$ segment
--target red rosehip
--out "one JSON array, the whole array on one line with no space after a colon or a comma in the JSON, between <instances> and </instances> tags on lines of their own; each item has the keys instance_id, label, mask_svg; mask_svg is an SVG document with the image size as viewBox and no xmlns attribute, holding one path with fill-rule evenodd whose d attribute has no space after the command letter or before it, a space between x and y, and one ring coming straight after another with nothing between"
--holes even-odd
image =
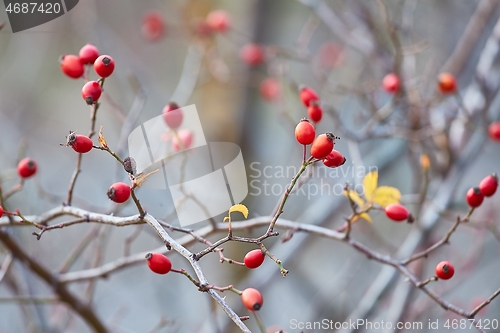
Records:
<instances>
[{"instance_id":1,"label":"red rosehip","mask_svg":"<svg viewBox=\"0 0 500 333\"><path fill-rule=\"evenodd\" d=\"M252 43L244 45L240 51L240 56L243 61L247 64L251 66L255 66L260 64L264 62L265 55L264 51L262 47L256 44L250 44Z\"/></svg>"},{"instance_id":2,"label":"red rosehip","mask_svg":"<svg viewBox=\"0 0 500 333\"><path fill-rule=\"evenodd\" d=\"M148 253L145 257L147 261L148 266L151 270L152 271L158 274L166 274L171 270L172 264L169 258L164 255L160 253Z\"/></svg>"},{"instance_id":3,"label":"red rosehip","mask_svg":"<svg viewBox=\"0 0 500 333\"><path fill-rule=\"evenodd\" d=\"M496 141L500 141L500 122L494 122L490 124L488 128L488 133L491 140Z\"/></svg>"},{"instance_id":4,"label":"red rosehip","mask_svg":"<svg viewBox=\"0 0 500 333\"><path fill-rule=\"evenodd\" d=\"M303 87L300 89L300 93L299 95L302 102L306 107L310 107L309 106L312 101L318 101L319 99L318 95L317 94L313 89L307 87Z\"/></svg>"},{"instance_id":5,"label":"red rosehip","mask_svg":"<svg viewBox=\"0 0 500 333\"><path fill-rule=\"evenodd\" d=\"M123 203L129 199L131 193L131 189L130 186L122 182L119 182L115 183L109 188L107 192L108 198L117 203Z\"/></svg>"},{"instance_id":6,"label":"red rosehip","mask_svg":"<svg viewBox=\"0 0 500 333\"><path fill-rule=\"evenodd\" d=\"M484 197L483 193L481 191L478 187L474 187L469 189L466 194L466 200L470 207L474 208L478 207L482 204Z\"/></svg>"},{"instance_id":7,"label":"red rosehip","mask_svg":"<svg viewBox=\"0 0 500 333\"><path fill-rule=\"evenodd\" d=\"M190 149L191 146L193 142L193 135L191 131L186 129L185 129L178 131L177 135L182 143L182 148L179 144L179 141L176 136L173 137L172 144L173 148L177 151Z\"/></svg>"},{"instance_id":8,"label":"red rosehip","mask_svg":"<svg viewBox=\"0 0 500 333\"><path fill-rule=\"evenodd\" d=\"M74 79L78 79L79 78L83 75L84 71L84 67L79 57L75 55L63 55L60 59L60 64L62 72L69 77Z\"/></svg>"},{"instance_id":9,"label":"red rosehip","mask_svg":"<svg viewBox=\"0 0 500 333\"><path fill-rule=\"evenodd\" d=\"M255 249L255 250L250 251L246 254L244 258L244 262L245 266L249 268L254 269L258 267L263 263L265 258L265 254L259 249Z\"/></svg>"},{"instance_id":10,"label":"red rosehip","mask_svg":"<svg viewBox=\"0 0 500 333\"><path fill-rule=\"evenodd\" d=\"M18 175L22 178L28 178L32 176L36 173L37 169L37 163L32 159L27 157L27 158L22 159L18 164L17 169Z\"/></svg>"},{"instance_id":11,"label":"red rosehip","mask_svg":"<svg viewBox=\"0 0 500 333\"><path fill-rule=\"evenodd\" d=\"M496 174L495 173L486 177L480 182L479 187L480 190L485 197L488 197L493 196L497 189L498 185L498 178Z\"/></svg>"},{"instance_id":12,"label":"red rosehip","mask_svg":"<svg viewBox=\"0 0 500 333\"><path fill-rule=\"evenodd\" d=\"M163 16L160 12L152 11L144 15L143 20L142 29L142 33L145 38L151 41L157 41L163 37L165 33L166 29L166 25Z\"/></svg>"},{"instance_id":13,"label":"red rosehip","mask_svg":"<svg viewBox=\"0 0 500 333\"><path fill-rule=\"evenodd\" d=\"M169 102L164 108L162 112L164 120L168 127L172 129L176 129L179 128L182 123L183 119L183 113L181 108L174 102Z\"/></svg>"},{"instance_id":14,"label":"red rosehip","mask_svg":"<svg viewBox=\"0 0 500 333\"><path fill-rule=\"evenodd\" d=\"M82 96L88 105L91 105L95 103L100 97L102 92L102 88L100 84L96 81L89 81L83 86L82 91Z\"/></svg>"},{"instance_id":15,"label":"red rosehip","mask_svg":"<svg viewBox=\"0 0 500 333\"><path fill-rule=\"evenodd\" d=\"M336 150L332 150L323 160L323 164L328 167L334 168L342 165L346 162L346 158L339 152Z\"/></svg>"},{"instance_id":16,"label":"red rosehip","mask_svg":"<svg viewBox=\"0 0 500 333\"><path fill-rule=\"evenodd\" d=\"M452 264L447 261L442 261L436 266L435 273L438 278L445 280L447 280L453 277L454 273L454 268Z\"/></svg>"},{"instance_id":17,"label":"red rosehip","mask_svg":"<svg viewBox=\"0 0 500 333\"><path fill-rule=\"evenodd\" d=\"M410 217L410 214L406 207L400 204L391 204L386 207L385 208L385 212L388 218L396 222L400 222L406 220Z\"/></svg>"},{"instance_id":18,"label":"red rosehip","mask_svg":"<svg viewBox=\"0 0 500 333\"><path fill-rule=\"evenodd\" d=\"M320 48L318 54L319 65L325 68L330 69L334 68L342 64L344 60L344 52L341 45L337 43L333 42L325 42Z\"/></svg>"},{"instance_id":19,"label":"red rosehip","mask_svg":"<svg viewBox=\"0 0 500 333\"><path fill-rule=\"evenodd\" d=\"M281 87L279 81L274 78L270 77L263 80L260 85L260 94L262 98L270 102L272 102L277 101L281 94Z\"/></svg>"},{"instance_id":20,"label":"red rosehip","mask_svg":"<svg viewBox=\"0 0 500 333\"><path fill-rule=\"evenodd\" d=\"M222 10L214 10L207 15L206 22L212 31L221 32L221 33L225 32L229 29L231 24L229 15L226 11Z\"/></svg>"},{"instance_id":21,"label":"red rosehip","mask_svg":"<svg viewBox=\"0 0 500 333\"><path fill-rule=\"evenodd\" d=\"M400 80L398 76L394 73L388 73L383 79L382 84L385 91L389 93L394 93L400 90Z\"/></svg>"},{"instance_id":22,"label":"red rosehip","mask_svg":"<svg viewBox=\"0 0 500 333\"><path fill-rule=\"evenodd\" d=\"M115 67L115 63L113 59L113 58L108 55L101 55L95 60L94 65L94 69L95 71L100 77L105 78L110 76L113 72Z\"/></svg>"},{"instance_id":23,"label":"red rosehip","mask_svg":"<svg viewBox=\"0 0 500 333\"><path fill-rule=\"evenodd\" d=\"M70 132L70 134L67 138L66 146L71 146L75 152L80 153L86 153L90 151L93 147L93 143L91 139L88 137L84 135L77 134L73 132Z\"/></svg>"},{"instance_id":24,"label":"red rosehip","mask_svg":"<svg viewBox=\"0 0 500 333\"><path fill-rule=\"evenodd\" d=\"M311 149L311 155L315 158L320 159L324 158L331 153L334 147L334 141L336 137L332 133L328 132L324 134L322 134L315 138L312 144Z\"/></svg>"},{"instance_id":25,"label":"red rosehip","mask_svg":"<svg viewBox=\"0 0 500 333\"><path fill-rule=\"evenodd\" d=\"M263 303L263 298L260 292L257 290L253 288L246 288L242 293L241 297L243 304L248 310L252 311L256 311L260 309L262 307Z\"/></svg>"},{"instance_id":26,"label":"red rosehip","mask_svg":"<svg viewBox=\"0 0 500 333\"><path fill-rule=\"evenodd\" d=\"M440 73L438 77L438 90L443 94L451 94L455 93L457 89L457 85L455 77L452 74L448 73Z\"/></svg>"},{"instance_id":27,"label":"red rosehip","mask_svg":"<svg viewBox=\"0 0 500 333\"><path fill-rule=\"evenodd\" d=\"M97 47L92 44L86 44L80 49L79 53L79 57L82 64L93 64L95 61L99 56L99 52L97 48Z\"/></svg>"},{"instance_id":28,"label":"red rosehip","mask_svg":"<svg viewBox=\"0 0 500 333\"><path fill-rule=\"evenodd\" d=\"M3 207L0 206L0 217L2 217L4 213L4 211Z\"/></svg>"},{"instance_id":29,"label":"red rosehip","mask_svg":"<svg viewBox=\"0 0 500 333\"><path fill-rule=\"evenodd\" d=\"M308 120L304 118L299 123L296 127L295 130L295 136L297 140L300 144L307 145L311 144L314 140L316 135L314 127Z\"/></svg>"},{"instance_id":30,"label":"red rosehip","mask_svg":"<svg viewBox=\"0 0 500 333\"><path fill-rule=\"evenodd\" d=\"M322 109L317 102L318 101L312 101L309 106L308 109L308 116L312 121L316 123L320 121L322 118L323 111Z\"/></svg>"}]
</instances>

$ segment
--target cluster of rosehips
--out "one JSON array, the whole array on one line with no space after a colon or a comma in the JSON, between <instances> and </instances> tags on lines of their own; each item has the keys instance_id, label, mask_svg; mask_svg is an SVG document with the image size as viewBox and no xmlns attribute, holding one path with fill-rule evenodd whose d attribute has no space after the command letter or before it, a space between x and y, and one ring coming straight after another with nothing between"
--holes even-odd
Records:
<instances>
[{"instance_id":1,"label":"cluster of rosehips","mask_svg":"<svg viewBox=\"0 0 500 333\"><path fill-rule=\"evenodd\" d=\"M445 94L454 94L457 90L457 83L455 78L452 74L444 72L438 75L437 84L437 88L440 93ZM395 73L389 73L384 77L382 81L382 85L385 91L389 93L397 93L400 89L401 84L400 79Z\"/></svg>"},{"instance_id":2,"label":"cluster of rosehips","mask_svg":"<svg viewBox=\"0 0 500 333\"><path fill-rule=\"evenodd\" d=\"M468 205L472 208L476 208L482 204L484 197L488 197L493 196L497 189L498 185L498 178L496 174L491 174L483 179L480 183L478 187L474 187L469 189L466 194L466 198Z\"/></svg>"},{"instance_id":3,"label":"cluster of rosehips","mask_svg":"<svg viewBox=\"0 0 500 333\"><path fill-rule=\"evenodd\" d=\"M168 257L160 253L148 253L145 258L148 266L153 273L162 274L166 274L172 270L172 263ZM241 294L241 299L244 306L251 311L259 311L263 304L263 298L260 292L253 288L246 288ZM252 250L245 257L245 265L250 268L256 268L264 261L264 255L261 250Z\"/></svg>"},{"instance_id":4,"label":"cluster of rosehips","mask_svg":"<svg viewBox=\"0 0 500 333\"><path fill-rule=\"evenodd\" d=\"M113 73L115 65L113 58L108 55L99 55L98 48L91 44L87 44L80 49L78 56L74 55L65 55L60 58L60 63L61 69L69 78L77 79L83 76L85 70L84 65L92 65L97 75L101 77L100 81L90 81L85 84L82 89L82 96L88 105L91 105L97 102L102 93L102 80L108 77Z\"/></svg>"}]
</instances>

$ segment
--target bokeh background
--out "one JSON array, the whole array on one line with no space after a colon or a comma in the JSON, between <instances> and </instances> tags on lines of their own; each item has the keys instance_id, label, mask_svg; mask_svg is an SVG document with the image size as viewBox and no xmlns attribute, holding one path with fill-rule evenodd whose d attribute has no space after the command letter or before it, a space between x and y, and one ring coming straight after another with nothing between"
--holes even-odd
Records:
<instances>
[{"instance_id":1,"label":"bokeh background","mask_svg":"<svg viewBox=\"0 0 500 333\"><path fill-rule=\"evenodd\" d=\"M17 207L26 215L39 214L63 202L77 160L74 151L60 146L70 129L85 134L89 127L89 108L79 95L84 81L67 78L59 68L58 58L64 54L75 54L88 42L115 58L116 70L106 82L97 120L111 146L118 146L125 157L123 125L134 111L133 128L161 113L170 100L183 105L196 104L207 140L234 142L241 147L249 178L275 185L275 193L248 196L244 202L249 208L251 217L270 214L293 174L287 173L287 166L299 167L303 153L293 136L294 125L307 114L297 95L301 83L316 89L323 103L335 107L347 128L339 128L339 122L326 114L317 131L362 131L370 101L378 109L393 97L381 90L380 81L393 67L393 49L384 22L380 1L344 0L161 1L83 0L71 11L52 22L12 35L3 6L0 21L7 24L0 32L0 175L3 189L18 182L15 167L21 155L37 159L40 169L35 179L26 182L24 189L9 200L9 207ZM290 321L344 320L356 316L382 267L344 244L298 233L285 244L278 238L264 242L291 273L283 280L276 265L268 259L257 271L218 262L218 254L210 254L200 262L210 282L220 286L231 284L238 288L258 287L266 302L260 314L269 331L282 329L291 333ZM71 283L71 290L92 303L100 318L115 332L234 332L238 330L206 294L200 293L183 275L156 276L142 263L117 271L91 285L87 282ZM342 138L336 146L348 159L337 175L311 177L303 193L290 197L283 218L338 229L350 212L347 200L337 193L312 193L309 184L359 184L367 167L379 168L379 184L399 187L410 210L419 186L412 178L415 163L409 151L416 146L398 137L357 141ZM411 59L404 67L408 84L417 82L423 100L433 98L435 76L453 51L481 1L471 0L383 0ZM456 260L456 278L432 287L448 300L469 310L499 289L499 240L494 237L500 211L497 195L485 203L474 216L478 223L459 228L449 245L430 255L419 268L422 278L432 275L435 263L449 258ZM160 247L161 242L147 225L121 228L83 224L48 232L37 242L31 227L11 228L10 232L34 258L56 271L72 249L87 234L95 238L70 269L76 271L110 262L124 256L124 239L140 231L129 252L136 253ZM50 296L52 291L17 260L0 283L0 332L86 332L90 329L64 305L8 301L13 296ZM407 321L441 320L455 318L397 276L372 310L364 314L370 321L393 320L395 316ZM103 152L94 151L84 156L80 178L75 190L74 206L102 212L113 206L105 195L110 183L127 179L113 158ZM464 193L488 174L497 170L500 162L499 145L488 141L461 177L450 208L428 239L428 246L440 239L453 222L455 214L466 212ZM373 225L361 221L354 226L354 237L382 254L395 254L416 225L391 223L382 213L375 213ZM492 5L457 79L462 92L473 79L480 54L499 17L499 7ZM216 8L229 12L232 28L226 33L201 38L194 31L195 24ZM173 205L167 192L142 190L137 193L148 212L160 218L172 217ZM166 35L153 42L143 35L143 17L152 10L162 14L166 24ZM266 47L266 63L249 68L240 58L240 48L251 41ZM350 31L350 37L337 32L313 11L319 3L327 6ZM261 97L260 83L270 76L277 80L281 91L279 101L271 102ZM352 42L376 39L379 49L371 58L346 42L353 36ZM225 245L225 255L239 261L252 246L233 242ZM496 299L479 317L499 320L500 302ZM228 292L225 299L241 315L249 315L237 296ZM189 268L179 255L170 254L175 268ZM124 216L135 214L133 203L126 204L117 213ZM456 101L450 97L436 113L456 108ZM258 176L251 163L261 171L268 166L272 177ZM266 229L256 229L242 234L258 236ZM253 318L246 322L252 331L259 331ZM0 245L0 259L8 256ZM431 184L431 195L440 184ZM203 249L201 245L194 245L192 251ZM479 222L490 221L490 228ZM439 178L438 170L430 174Z\"/></svg>"}]
</instances>

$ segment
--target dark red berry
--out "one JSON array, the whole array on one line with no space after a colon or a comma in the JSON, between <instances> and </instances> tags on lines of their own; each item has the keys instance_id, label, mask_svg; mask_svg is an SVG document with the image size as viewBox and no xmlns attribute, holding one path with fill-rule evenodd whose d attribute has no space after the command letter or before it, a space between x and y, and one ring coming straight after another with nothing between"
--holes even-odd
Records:
<instances>
[{"instance_id":1,"label":"dark red berry","mask_svg":"<svg viewBox=\"0 0 500 333\"><path fill-rule=\"evenodd\" d=\"M91 44L86 44L80 49L79 53L79 57L82 64L93 64L95 61L99 56L99 52L96 46L95 46Z\"/></svg>"},{"instance_id":2,"label":"dark red berry","mask_svg":"<svg viewBox=\"0 0 500 333\"><path fill-rule=\"evenodd\" d=\"M100 97L102 92L102 88L98 81L89 81L83 86L82 91L82 97L86 102L89 106L95 103Z\"/></svg>"},{"instance_id":3,"label":"dark red berry","mask_svg":"<svg viewBox=\"0 0 500 333\"><path fill-rule=\"evenodd\" d=\"M447 280L453 277L454 273L454 266L450 263L447 261L442 261L436 266L435 273L438 278L445 280Z\"/></svg>"},{"instance_id":4,"label":"dark red berry","mask_svg":"<svg viewBox=\"0 0 500 333\"><path fill-rule=\"evenodd\" d=\"M28 178L32 176L36 173L37 169L37 163L32 159L27 157L27 158L22 159L18 164L17 168L18 174L21 178Z\"/></svg>"},{"instance_id":5,"label":"dark red berry","mask_svg":"<svg viewBox=\"0 0 500 333\"><path fill-rule=\"evenodd\" d=\"M265 55L264 51L262 47L256 44L251 44L251 43L243 46L240 52L240 56L243 61L247 64L251 66L256 66L264 62Z\"/></svg>"},{"instance_id":6,"label":"dark red berry","mask_svg":"<svg viewBox=\"0 0 500 333\"><path fill-rule=\"evenodd\" d=\"M118 182L116 183L115 183L109 188L107 192L108 198L117 203L122 203L126 202L129 198L131 194L131 190L130 186L122 182Z\"/></svg>"},{"instance_id":7,"label":"dark red berry","mask_svg":"<svg viewBox=\"0 0 500 333\"><path fill-rule=\"evenodd\" d=\"M382 83L384 90L385 90L389 93L394 93L400 90L400 81L399 77L396 74L392 73L388 73L383 79Z\"/></svg>"},{"instance_id":8,"label":"dark red berry","mask_svg":"<svg viewBox=\"0 0 500 333\"><path fill-rule=\"evenodd\" d=\"M488 133L491 140L499 142L500 140L500 122L494 122L490 124L488 128Z\"/></svg>"},{"instance_id":9,"label":"dark red berry","mask_svg":"<svg viewBox=\"0 0 500 333\"><path fill-rule=\"evenodd\" d=\"M336 150L332 150L323 160L323 164L328 167L334 168L342 165L346 162L346 158L339 152Z\"/></svg>"},{"instance_id":10,"label":"dark red berry","mask_svg":"<svg viewBox=\"0 0 500 333\"><path fill-rule=\"evenodd\" d=\"M181 108L174 102L169 102L164 108L162 112L164 120L168 127L172 129L176 129L179 128L182 123L183 119L183 113Z\"/></svg>"},{"instance_id":11,"label":"dark red berry","mask_svg":"<svg viewBox=\"0 0 500 333\"><path fill-rule=\"evenodd\" d=\"M260 292L257 290L253 288L246 288L242 293L241 298L244 305L248 310L252 311L256 311L260 310L263 304L263 298Z\"/></svg>"},{"instance_id":12,"label":"dark red berry","mask_svg":"<svg viewBox=\"0 0 500 333\"><path fill-rule=\"evenodd\" d=\"M400 222L406 220L410 217L410 214L406 207L400 204L389 204L385 209L386 216L390 219L396 222Z\"/></svg>"},{"instance_id":13,"label":"dark red berry","mask_svg":"<svg viewBox=\"0 0 500 333\"><path fill-rule=\"evenodd\" d=\"M307 107L309 107L310 103L313 101L317 101L320 99L319 98L316 92L312 89L308 87L302 87L300 91L300 98L303 104Z\"/></svg>"},{"instance_id":14,"label":"dark red berry","mask_svg":"<svg viewBox=\"0 0 500 333\"><path fill-rule=\"evenodd\" d=\"M246 254L244 258L244 262L245 266L249 268L254 269L258 267L263 263L265 258L265 254L259 249L255 249L255 250L250 251Z\"/></svg>"},{"instance_id":15,"label":"dark red berry","mask_svg":"<svg viewBox=\"0 0 500 333\"><path fill-rule=\"evenodd\" d=\"M94 65L94 69L95 71L100 77L105 78L110 76L113 72L115 67L115 63L113 59L113 58L108 55L101 55L95 60Z\"/></svg>"},{"instance_id":16,"label":"dark red berry","mask_svg":"<svg viewBox=\"0 0 500 333\"><path fill-rule=\"evenodd\" d=\"M308 117L315 123L319 122L322 119L323 111L322 109L317 102L318 101L312 101L309 106L308 109Z\"/></svg>"},{"instance_id":17,"label":"dark red berry","mask_svg":"<svg viewBox=\"0 0 500 333\"><path fill-rule=\"evenodd\" d=\"M438 77L438 90L443 94L451 94L455 93L457 89L457 85L455 77L452 74L448 73L440 73Z\"/></svg>"},{"instance_id":18,"label":"dark red berry","mask_svg":"<svg viewBox=\"0 0 500 333\"><path fill-rule=\"evenodd\" d=\"M84 71L84 67L79 57L75 55L65 55L60 58L60 64L62 72L69 77L74 79L78 79L79 78L83 75Z\"/></svg>"},{"instance_id":19,"label":"dark red berry","mask_svg":"<svg viewBox=\"0 0 500 333\"><path fill-rule=\"evenodd\" d=\"M473 187L475 188L471 188L467 191L466 198L468 205L473 208L479 207L482 204L484 197L483 193L481 191L478 187Z\"/></svg>"},{"instance_id":20,"label":"dark red berry","mask_svg":"<svg viewBox=\"0 0 500 333\"><path fill-rule=\"evenodd\" d=\"M2 217L4 213L4 211L3 207L0 206L0 217Z\"/></svg>"},{"instance_id":21,"label":"dark red berry","mask_svg":"<svg viewBox=\"0 0 500 333\"><path fill-rule=\"evenodd\" d=\"M299 123L296 127L295 130L295 136L298 142L303 145L308 145L312 143L314 141L315 137L315 131L314 127L308 120L304 118Z\"/></svg>"},{"instance_id":22,"label":"dark red berry","mask_svg":"<svg viewBox=\"0 0 500 333\"><path fill-rule=\"evenodd\" d=\"M312 144L311 149L311 155L315 158L320 159L324 158L331 153L334 147L334 142L336 137L332 133L328 132L324 134L322 134L315 138Z\"/></svg>"},{"instance_id":23,"label":"dark red berry","mask_svg":"<svg viewBox=\"0 0 500 333\"><path fill-rule=\"evenodd\" d=\"M169 258L164 255L160 253L148 253L145 258L146 258L148 266L151 270L152 271L158 274L166 274L171 270L172 264Z\"/></svg>"},{"instance_id":24,"label":"dark red berry","mask_svg":"<svg viewBox=\"0 0 500 333\"><path fill-rule=\"evenodd\" d=\"M493 174L486 177L480 182L479 187L480 190L485 197L489 197L494 195L497 189L498 185L498 178L496 174Z\"/></svg>"},{"instance_id":25,"label":"dark red berry","mask_svg":"<svg viewBox=\"0 0 500 333\"><path fill-rule=\"evenodd\" d=\"M88 137L84 135L77 134L73 132L70 132L70 134L67 138L67 141L66 146L70 146L78 153L86 153L90 151L93 147L93 143L91 139Z\"/></svg>"}]
</instances>

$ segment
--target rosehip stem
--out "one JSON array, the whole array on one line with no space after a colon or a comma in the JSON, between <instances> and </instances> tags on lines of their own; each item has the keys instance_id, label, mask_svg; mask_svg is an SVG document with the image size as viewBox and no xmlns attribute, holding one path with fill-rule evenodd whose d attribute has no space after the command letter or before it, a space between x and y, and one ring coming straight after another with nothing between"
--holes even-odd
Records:
<instances>
[{"instance_id":1,"label":"rosehip stem","mask_svg":"<svg viewBox=\"0 0 500 333\"><path fill-rule=\"evenodd\" d=\"M260 331L262 333L266 333L266 330L261 318L260 317L259 311L253 311L253 313L255 317L257 323Z\"/></svg>"}]
</instances>

